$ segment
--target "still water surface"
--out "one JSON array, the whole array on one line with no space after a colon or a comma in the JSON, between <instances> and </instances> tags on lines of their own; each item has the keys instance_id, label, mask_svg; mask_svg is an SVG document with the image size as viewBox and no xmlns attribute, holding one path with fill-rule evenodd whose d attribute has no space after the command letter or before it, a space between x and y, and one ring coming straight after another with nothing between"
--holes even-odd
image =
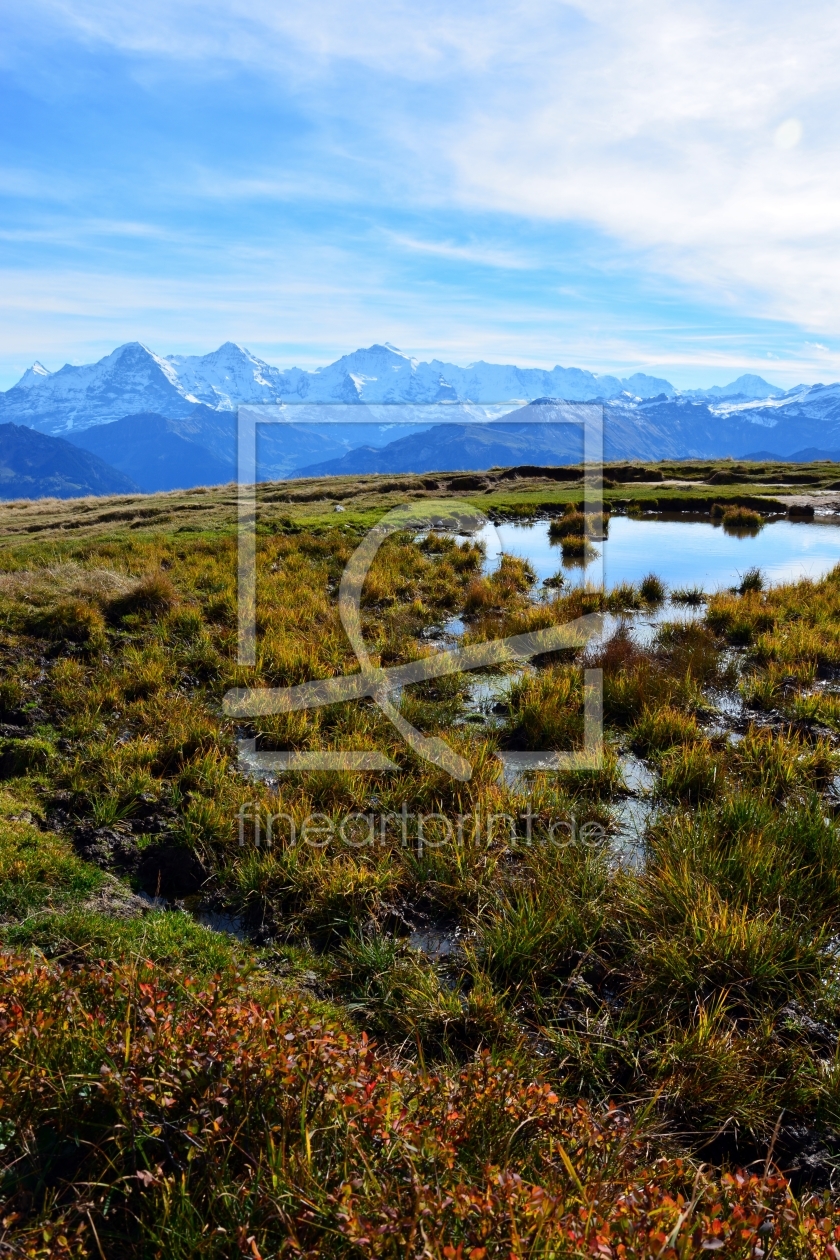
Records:
<instances>
[{"instance_id":1,"label":"still water surface","mask_svg":"<svg viewBox=\"0 0 840 1260\"><path fill-rule=\"evenodd\" d=\"M765 525L756 536L737 537L706 521L650 520L614 517L609 522L609 538L596 544L603 553L605 586L611 588L625 582L637 585L645 575L653 571L672 589L698 586L707 593L733 586L747 569L758 567L771 584L806 578L819 579L840 562L840 525L835 520L806 522L779 521ZM494 568L502 551L527 559L535 569L539 582L560 572L571 586L587 579L584 567L563 563L560 546L549 541L547 520L530 524L487 525L481 535L486 545L488 570ZM588 577L592 580L600 565L591 565Z\"/></svg>"}]
</instances>

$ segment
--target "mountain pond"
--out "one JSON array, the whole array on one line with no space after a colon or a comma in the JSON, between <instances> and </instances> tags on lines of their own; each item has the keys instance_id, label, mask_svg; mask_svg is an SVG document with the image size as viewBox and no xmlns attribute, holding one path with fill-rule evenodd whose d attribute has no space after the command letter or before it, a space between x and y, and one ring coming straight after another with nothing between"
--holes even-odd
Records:
<instances>
[{"instance_id":1,"label":"mountain pond","mask_svg":"<svg viewBox=\"0 0 840 1260\"><path fill-rule=\"evenodd\" d=\"M741 575L751 568L760 568L766 584L777 584L805 578L820 579L840 562L840 516L816 517L811 521L782 520L765 524L757 533L738 535L708 520L682 517L646 519L612 515L607 538L595 544L603 554L603 580L607 590L626 582L637 586L645 575L654 572L670 590L698 588L708 594L737 585ZM560 572L567 587L590 581L597 570L600 585L600 564L564 563L559 544L548 540L549 521L539 521L527 524L505 522L486 525L479 535L485 546L487 571L494 569L502 551L530 561L540 583Z\"/></svg>"}]
</instances>

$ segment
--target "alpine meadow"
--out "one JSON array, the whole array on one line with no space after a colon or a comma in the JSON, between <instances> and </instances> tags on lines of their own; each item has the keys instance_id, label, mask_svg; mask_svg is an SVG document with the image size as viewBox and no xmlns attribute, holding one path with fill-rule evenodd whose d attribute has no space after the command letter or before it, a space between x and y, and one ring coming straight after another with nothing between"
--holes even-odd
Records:
<instances>
[{"instance_id":1,"label":"alpine meadow","mask_svg":"<svg viewBox=\"0 0 840 1260\"><path fill-rule=\"evenodd\" d=\"M258 492L258 656L255 670L237 665L235 488L105 499L8 503L2 510L2 987L0 1037L5 1253L24 1256L682 1256L714 1249L727 1256L834 1256L840 1221L830 1195L840 1125L839 794L840 573L765 589L759 572L730 592L669 591L657 576L603 591L560 577L539 587L529 562L508 554L488 567L481 542L443 528L394 534L380 547L362 592L367 649L383 668L430 656L455 618L468 645L542 629L602 610L606 631L588 646L405 686L398 709L428 736L442 735L473 767L467 782L416 756L369 699L243 722L223 716L224 693L241 685L289 686L358 669L337 613L337 589L345 563L371 526L395 503L464 495L495 521L549 519L557 551L586 527L585 485L515 468L488 474L480 491L465 492L462 477L267 483ZM720 489L715 464L693 467L677 495L662 468L606 467L602 540L622 517L722 516L727 530L771 529L802 466L755 466ZM598 767L502 773L515 751L580 748L583 666L602 669L606 744ZM395 764L390 773L333 770L256 774L243 750L378 750ZM621 824L632 806L645 816L632 845ZM812 486L830 485L831 466L811 466Z\"/></svg>"}]
</instances>

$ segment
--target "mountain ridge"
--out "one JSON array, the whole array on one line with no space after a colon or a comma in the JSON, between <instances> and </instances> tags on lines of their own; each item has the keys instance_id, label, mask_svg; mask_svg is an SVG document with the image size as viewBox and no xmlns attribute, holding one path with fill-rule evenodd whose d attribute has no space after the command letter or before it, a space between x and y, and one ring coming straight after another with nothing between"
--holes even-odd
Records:
<instances>
[{"instance_id":1,"label":"mountain ridge","mask_svg":"<svg viewBox=\"0 0 840 1260\"><path fill-rule=\"evenodd\" d=\"M72 432L66 440L79 449L85 450L134 480L142 492L149 493L191 488L196 485L224 484L237 478L234 460L220 458L205 446L192 440L181 431L178 422L153 413L140 413L108 424L92 426L79 432Z\"/></svg>"},{"instance_id":2,"label":"mountain ridge","mask_svg":"<svg viewBox=\"0 0 840 1260\"><path fill-rule=\"evenodd\" d=\"M93 454L79 448L63 439L40 433L28 427L11 423L0 423L0 500L31 499L49 497L62 498L137 493L139 488L135 481Z\"/></svg>"},{"instance_id":3,"label":"mountain ridge","mask_svg":"<svg viewBox=\"0 0 840 1260\"><path fill-rule=\"evenodd\" d=\"M285 423L257 425L258 479L355 472L477 469L482 463L565 462L579 458L579 447L567 431L537 434L499 425L539 399L604 402L607 459L743 458L752 450L774 450L781 458L804 449L840 450L840 383L797 386L788 392L751 373L707 390L677 390L665 379L638 373L625 379L574 368L536 369L479 361L462 368L438 359L421 362L386 344L359 349L315 371L271 366L232 341L205 356L157 355L139 342L129 342L90 365L67 365L51 373L38 361L0 399L0 419L66 440L99 456L148 491L230 481L237 477L236 405L283 404ZM483 438L467 420L478 418L488 426ZM329 416L318 410L322 401L333 405Z\"/></svg>"},{"instance_id":4,"label":"mountain ridge","mask_svg":"<svg viewBox=\"0 0 840 1260\"><path fill-rule=\"evenodd\" d=\"M0 418L27 424L44 432L61 433L122 419L130 414L155 413L174 419L187 416L197 404L218 411L232 411L241 403L409 403L456 402L524 404L539 397L561 397L576 401L619 399L642 401L661 395L728 399L748 405L763 396L769 400L787 396L785 392L755 376L744 375L728 386L714 386L708 391L677 391L667 380L638 372L625 379L573 367L529 368L479 361L462 367L436 359L426 362L409 357L390 345L375 345L351 353L314 371L272 366L231 341L205 356L158 355L139 342L128 342L93 364L66 365L51 373L37 360L10 389L0 394Z\"/></svg>"},{"instance_id":5,"label":"mountain ridge","mask_svg":"<svg viewBox=\"0 0 840 1260\"><path fill-rule=\"evenodd\" d=\"M807 448L823 451L840 448L840 405L831 420L784 416L773 425L757 422L750 411L733 409L719 414L704 399L654 399L637 406L608 401L604 410L604 460L632 460L748 458L761 442L773 443L774 458L785 459ZM583 457L582 431L577 426L552 421L545 411L560 400L540 399L480 427L469 425L438 425L422 433L399 439L378 449L361 447L339 458L299 466L290 475L295 478L356 474L452 471L474 471L495 464L502 466L525 462L551 464L578 463Z\"/></svg>"}]
</instances>

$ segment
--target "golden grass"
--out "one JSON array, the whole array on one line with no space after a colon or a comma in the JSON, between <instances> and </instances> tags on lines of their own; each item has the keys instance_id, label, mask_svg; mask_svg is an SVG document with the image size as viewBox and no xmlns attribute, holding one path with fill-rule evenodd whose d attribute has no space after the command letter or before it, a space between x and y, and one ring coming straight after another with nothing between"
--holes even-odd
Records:
<instances>
[{"instance_id":1,"label":"golden grass","mask_svg":"<svg viewBox=\"0 0 840 1260\"><path fill-rule=\"evenodd\" d=\"M703 624L664 626L648 648L621 632L584 656L569 651L520 671L500 670L482 676L494 694L481 721L463 678L405 688L400 711L427 735L441 735L474 766L465 783L415 756L379 710L366 700L238 724L223 717L221 698L232 685L284 686L358 669L336 608L340 576L366 525L390 500L370 483L356 487L340 520L311 500L291 503L270 496L322 492L323 486L266 487L264 529L258 535L258 660L254 670L236 664L236 552L229 489L154 499L204 505L206 532L182 533L173 525L112 533L108 520L61 539L7 541L0 578L0 701L5 721L27 722L25 738L4 737L0 755L13 788L63 813L65 856L76 826L107 827L122 837L190 849L208 874L203 894L243 917L269 968L282 973L303 958L332 1002L393 1052L431 1064L468 1059L482 1046L550 1075L560 1093L597 1099L655 1097L659 1124L713 1133L734 1109L751 1156L769 1140L781 1109L812 1133L832 1123L840 1096L838 1072L822 1068L824 1048L788 1031L790 1003L830 1030L840 1029L839 976L827 941L840 929L839 861L831 784L836 768L833 740L806 725L813 718L837 724L837 697L811 690L840 664L840 572L822 582L712 596ZM561 623L597 609L639 606L642 591L574 591L535 601L533 570L512 556L484 576L477 547L442 537L400 534L383 544L363 589L362 622L372 659L389 666L435 651L427 635L451 617L466 618L468 643ZM497 754L578 747L581 736L583 664L603 670L608 745L602 769L503 780ZM281 775L275 784L250 780L237 759L236 736L258 737L262 749L377 749L394 760L398 770L378 777L352 772ZM620 866L611 840L625 792L618 750L631 746L649 761L655 808L640 844L639 870ZM505 818L456 844L422 845L414 820L405 839L394 820L372 843L341 844L344 816L399 815L404 801L412 814ZM82 948L77 920L30 922L13 908L3 932L46 949ZM733 746L709 724L717 693L741 683L746 698L763 706ZM407 931L431 924L457 942L443 960L408 950ZM237 814L244 807L288 816L258 848L250 823L240 848ZM302 822L315 812L335 829L324 849L300 842ZM566 844L572 822L600 827L591 843ZM47 866L40 885L71 877L77 866Z\"/></svg>"}]
</instances>

